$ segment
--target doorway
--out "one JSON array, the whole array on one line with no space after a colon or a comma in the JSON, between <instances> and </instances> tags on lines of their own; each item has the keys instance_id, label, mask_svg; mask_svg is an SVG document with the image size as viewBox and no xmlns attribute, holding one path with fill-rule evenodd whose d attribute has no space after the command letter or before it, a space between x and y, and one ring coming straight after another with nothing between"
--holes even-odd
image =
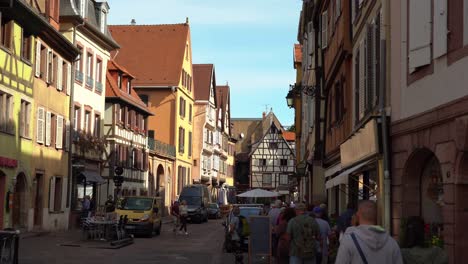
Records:
<instances>
[{"instance_id":1,"label":"doorway","mask_svg":"<svg viewBox=\"0 0 468 264\"><path fill-rule=\"evenodd\" d=\"M34 226L39 228L42 224L42 215L43 195L43 187L44 175L40 173L36 173L35 180L34 179L35 184L34 189Z\"/></svg>"},{"instance_id":2,"label":"doorway","mask_svg":"<svg viewBox=\"0 0 468 264\"><path fill-rule=\"evenodd\" d=\"M27 215L26 194L26 190L27 186L26 179L24 173L20 173L17 177L13 197L13 202L12 223L13 227L18 228L25 228L27 225Z\"/></svg>"}]
</instances>

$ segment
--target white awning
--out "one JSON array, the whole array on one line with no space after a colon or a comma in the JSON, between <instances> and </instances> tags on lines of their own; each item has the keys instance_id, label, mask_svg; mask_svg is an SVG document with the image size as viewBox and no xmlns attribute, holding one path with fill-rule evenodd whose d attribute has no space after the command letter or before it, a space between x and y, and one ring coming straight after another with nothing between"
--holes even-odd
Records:
<instances>
[{"instance_id":1,"label":"white awning","mask_svg":"<svg viewBox=\"0 0 468 264\"><path fill-rule=\"evenodd\" d=\"M341 163L338 164L329 168L324 171L324 174L325 178L331 177L333 175L338 172L342 169Z\"/></svg>"},{"instance_id":2,"label":"white awning","mask_svg":"<svg viewBox=\"0 0 468 264\"><path fill-rule=\"evenodd\" d=\"M348 176L352 173L356 171L362 167L371 162L369 161L367 161L354 166L340 173L340 174L333 178L327 181L326 180L325 186L326 184L326 189L329 189L335 186L342 184L347 184L348 182Z\"/></svg>"}]
</instances>

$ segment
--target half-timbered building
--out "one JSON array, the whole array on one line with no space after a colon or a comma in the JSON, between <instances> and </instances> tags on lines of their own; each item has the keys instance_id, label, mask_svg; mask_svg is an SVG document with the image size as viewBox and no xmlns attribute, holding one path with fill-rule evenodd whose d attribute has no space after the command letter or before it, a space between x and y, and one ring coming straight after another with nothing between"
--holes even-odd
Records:
<instances>
[{"instance_id":1,"label":"half-timbered building","mask_svg":"<svg viewBox=\"0 0 468 264\"><path fill-rule=\"evenodd\" d=\"M106 75L106 84L108 88L106 91L106 98L104 127L104 131L107 142L107 161L104 166L103 178L108 180L106 184L101 185L101 203L105 200L108 195L138 195L143 196L148 195L149 191L148 168L148 159L149 153L148 149L147 126L147 122L148 116L153 115L131 86L131 82L134 77L124 68L113 61L109 61L108 66L108 71ZM113 180L115 167L122 166L124 180L121 193L115 192Z\"/></svg>"}]
</instances>

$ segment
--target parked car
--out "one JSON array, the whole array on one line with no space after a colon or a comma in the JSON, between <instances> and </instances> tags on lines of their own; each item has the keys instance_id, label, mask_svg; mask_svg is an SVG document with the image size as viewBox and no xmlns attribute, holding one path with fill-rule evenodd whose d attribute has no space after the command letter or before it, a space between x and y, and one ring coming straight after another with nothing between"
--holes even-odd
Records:
<instances>
[{"instance_id":1,"label":"parked car","mask_svg":"<svg viewBox=\"0 0 468 264\"><path fill-rule=\"evenodd\" d=\"M263 210L263 206L261 205L249 205L247 206L239 205L240 212L240 216L246 217L249 223L249 217L252 216L257 216L262 214ZM229 231L229 224L233 215L232 214L232 210L226 218L226 222L222 224L226 227L225 228L226 236L224 237L227 238L227 234ZM241 246L243 250L244 251L248 251L249 238L248 236L243 238L243 241L241 241ZM230 244L225 242L224 245L227 252L230 252L230 248L226 248L226 246Z\"/></svg>"},{"instance_id":2,"label":"parked car","mask_svg":"<svg viewBox=\"0 0 468 264\"><path fill-rule=\"evenodd\" d=\"M208 209L208 217L211 218L217 219L221 218L221 213L219 205L215 203L209 203L208 206L207 211Z\"/></svg>"},{"instance_id":3,"label":"parked car","mask_svg":"<svg viewBox=\"0 0 468 264\"><path fill-rule=\"evenodd\" d=\"M159 209L161 200L155 197L148 197L128 196L121 199L117 206L116 214L123 216L127 216L128 221L124 228L127 233L139 235L153 236L154 234L158 235L161 233L162 225L161 213Z\"/></svg>"},{"instance_id":4,"label":"parked car","mask_svg":"<svg viewBox=\"0 0 468 264\"><path fill-rule=\"evenodd\" d=\"M186 201L188 208L188 220L198 223L205 222L208 220L208 214L207 205L211 202L211 198L210 194L206 185L198 184L194 184L192 185L188 185L183 188L179 197L179 202Z\"/></svg>"}]
</instances>

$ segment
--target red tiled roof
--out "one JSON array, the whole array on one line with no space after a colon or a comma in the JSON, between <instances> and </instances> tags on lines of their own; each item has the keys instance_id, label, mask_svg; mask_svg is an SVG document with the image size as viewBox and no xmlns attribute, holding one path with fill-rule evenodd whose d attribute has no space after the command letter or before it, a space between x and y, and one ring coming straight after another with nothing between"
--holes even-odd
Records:
<instances>
[{"instance_id":1,"label":"red tiled roof","mask_svg":"<svg viewBox=\"0 0 468 264\"><path fill-rule=\"evenodd\" d=\"M284 139L287 141L295 141L295 133L293 132L288 131L284 131L282 134Z\"/></svg>"},{"instance_id":2,"label":"red tiled roof","mask_svg":"<svg viewBox=\"0 0 468 264\"><path fill-rule=\"evenodd\" d=\"M194 92L194 96L195 100L209 100L210 90L213 71L214 65L212 64L193 64L193 70Z\"/></svg>"},{"instance_id":3,"label":"red tiled roof","mask_svg":"<svg viewBox=\"0 0 468 264\"><path fill-rule=\"evenodd\" d=\"M294 44L294 63L301 63L302 61L302 45L300 44Z\"/></svg>"},{"instance_id":4,"label":"red tiled roof","mask_svg":"<svg viewBox=\"0 0 468 264\"><path fill-rule=\"evenodd\" d=\"M148 113L150 116L154 114L148 109L146 105L140 98L132 87L129 94L118 88L117 82L110 73L112 71L119 71L124 72L124 69L120 68L121 66L115 63L113 65L110 60L108 63L108 71L106 74L106 98L118 98L123 101L132 105L144 112ZM131 76L131 74L128 75Z\"/></svg>"},{"instance_id":5,"label":"red tiled roof","mask_svg":"<svg viewBox=\"0 0 468 264\"><path fill-rule=\"evenodd\" d=\"M176 86L179 84L184 58L187 39L189 38L189 24L182 24L150 25L118 25L108 26L113 37L119 44L121 48L116 55L115 59L119 64L123 64L132 72L138 73L138 77L133 81L134 85L167 86Z\"/></svg>"},{"instance_id":6,"label":"red tiled roof","mask_svg":"<svg viewBox=\"0 0 468 264\"><path fill-rule=\"evenodd\" d=\"M107 69L111 71L113 70L120 71L125 75L126 75L132 78L133 79L137 78L133 75L126 69L122 66L118 64L113 60L109 60L108 62Z\"/></svg>"}]
</instances>

